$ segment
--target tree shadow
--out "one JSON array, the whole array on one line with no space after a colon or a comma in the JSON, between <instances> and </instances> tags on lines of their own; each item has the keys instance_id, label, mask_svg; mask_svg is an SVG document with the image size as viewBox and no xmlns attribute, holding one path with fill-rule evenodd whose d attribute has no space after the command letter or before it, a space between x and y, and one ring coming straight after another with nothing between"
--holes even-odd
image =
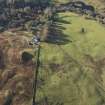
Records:
<instances>
[{"instance_id":1,"label":"tree shadow","mask_svg":"<svg viewBox=\"0 0 105 105\"><path fill-rule=\"evenodd\" d=\"M65 20L61 17L58 17L60 16L56 13L52 14L54 15L48 20L51 21L49 25L48 34L45 40L47 43L55 44L60 45L62 45L72 42L69 38L68 35L67 36L64 32L64 30L67 28L63 27L63 24L72 24L70 22Z\"/></svg>"}]
</instances>

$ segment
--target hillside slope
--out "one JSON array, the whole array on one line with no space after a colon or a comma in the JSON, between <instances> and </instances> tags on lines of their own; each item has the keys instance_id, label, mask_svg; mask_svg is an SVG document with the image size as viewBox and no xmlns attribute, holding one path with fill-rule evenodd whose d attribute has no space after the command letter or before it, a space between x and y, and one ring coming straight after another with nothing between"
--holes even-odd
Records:
<instances>
[{"instance_id":1,"label":"hillside slope","mask_svg":"<svg viewBox=\"0 0 105 105\"><path fill-rule=\"evenodd\" d=\"M46 24L44 33L47 34L47 40L41 42L40 63L37 88L37 105L105 105L105 27L98 22L94 20L90 19L86 19L84 15L77 14L66 11L64 12L54 14L56 17L49 22L46 18L48 24ZM35 55L36 47L30 46L29 43L32 37L32 33L24 30L19 31L13 30L8 30L1 33L0 36L0 105L4 103L8 94L13 94L12 99L12 105L32 105L32 97L33 93L32 89L33 75L33 70L36 69L35 64L36 57ZM32 58L27 63L23 61L22 56L23 52L28 52L28 55L32 54ZM95 3L91 1L91 3ZM43 35L43 33L40 34Z\"/></svg>"},{"instance_id":2,"label":"hillside slope","mask_svg":"<svg viewBox=\"0 0 105 105\"><path fill-rule=\"evenodd\" d=\"M64 31L65 36L62 36L62 34L60 34L64 39L66 42L65 38L70 39L64 44L58 45L57 43L53 44L43 44L41 55L41 61L43 65L40 69L41 77L45 79L45 84L40 88L38 93L38 97L42 97L42 99L38 98L38 100L43 102L45 95L47 98L47 102L48 100L49 105L52 103L54 105L58 104L61 105L104 105L105 103L104 96L105 98L104 89L105 89L104 84L104 69L105 69L104 65L105 61L104 60L105 56L104 51L105 53L105 46L104 41L105 43L104 35L105 31L103 26L101 26L98 22L90 20L85 20L84 17L81 17L78 15L67 12L68 13L64 13L58 14L61 16L59 17L64 17L64 20L68 21L72 24L63 23L61 26L65 28ZM84 28L86 32L85 33L81 33L81 28Z\"/></svg>"}]
</instances>

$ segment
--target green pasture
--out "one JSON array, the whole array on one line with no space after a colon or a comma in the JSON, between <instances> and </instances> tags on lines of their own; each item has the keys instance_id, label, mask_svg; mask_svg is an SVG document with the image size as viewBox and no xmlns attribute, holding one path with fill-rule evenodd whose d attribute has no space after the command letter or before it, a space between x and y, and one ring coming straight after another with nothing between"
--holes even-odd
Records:
<instances>
[{"instance_id":1,"label":"green pasture","mask_svg":"<svg viewBox=\"0 0 105 105\"><path fill-rule=\"evenodd\" d=\"M37 100L41 101L42 100L46 97L47 97L49 105L105 105L105 96L104 85L105 81L104 76L104 71L101 71L105 69L105 68L97 68L97 65L96 65L90 61L92 60L86 61L88 60L84 58L88 55L89 56L96 61L103 59L105 56L105 28L100 24L96 21L87 19L86 20L84 16L80 16L76 14L68 12L64 12L66 13L61 13L60 12L59 17L66 21L70 22L68 23L64 23L60 24L63 28L64 26L63 32L66 36L65 38L69 39L69 41L65 44L57 45L59 44L53 43L42 43L41 48L42 46L40 59L41 61L41 65L39 74L39 79L41 79L45 80L44 83L39 89L37 96ZM101 73L98 73L100 69Z\"/></svg>"}]
</instances>

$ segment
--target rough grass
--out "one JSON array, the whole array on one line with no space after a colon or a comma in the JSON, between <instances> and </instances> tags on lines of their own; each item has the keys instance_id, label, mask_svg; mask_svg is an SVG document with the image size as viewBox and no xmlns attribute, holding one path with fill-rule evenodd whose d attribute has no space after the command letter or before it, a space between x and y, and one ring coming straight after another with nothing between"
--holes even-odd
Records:
<instances>
[{"instance_id":1,"label":"rough grass","mask_svg":"<svg viewBox=\"0 0 105 105\"><path fill-rule=\"evenodd\" d=\"M55 57L56 59L61 61L62 57L66 51L71 56L76 59L79 58L85 54L88 54L96 58L104 57L105 56L104 51L105 53L105 38L104 32L105 34L105 29L102 25L95 21L91 20L86 20L85 18L75 14L67 12L68 13L64 13L58 14L62 17L64 17L64 20L71 22L71 24L64 24L63 22L62 26L66 28L63 33L67 35L67 39L71 40L70 41L69 43L62 45L60 47L56 44L50 44L42 43L42 54L41 58L48 61ZM81 33L81 29L84 28L85 32L86 33ZM59 48L61 47L62 49ZM64 50L64 52L63 51L61 50Z\"/></svg>"},{"instance_id":2,"label":"rough grass","mask_svg":"<svg viewBox=\"0 0 105 105\"><path fill-rule=\"evenodd\" d=\"M98 57L98 56L100 57L101 56L103 57L104 56L104 51L105 51L105 44L104 43L105 42L105 39L104 38L105 36L104 36L104 33L105 33L105 28L102 26L97 22L96 21L92 21L92 20L87 20L84 17L80 17L78 15L74 15L69 13L61 14L61 15L65 15L70 17L65 18L66 20L71 21L71 25L68 24L67 26L66 24L63 25L66 27L66 30L64 32L65 32L65 34L67 34L70 36L69 38L71 38L73 40L73 43L72 44L68 44L69 45L63 46L66 47L67 46L68 47L67 50L70 50L71 49L71 52L73 52L73 54L78 55L78 54L75 54L75 52L77 53L78 52L79 52L79 49L81 53L89 54L95 57ZM78 47L75 49L76 51L73 51L73 49L71 49L71 47L68 47L68 46L73 46L74 49L74 46L73 45L75 45L75 47ZM85 33L81 33L81 29L84 28L85 31ZM77 52L76 51L77 51Z\"/></svg>"},{"instance_id":3,"label":"rough grass","mask_svg":"<svg viewBox=\"0 0 105 105\"><path fill-rule=\"evenodd\" d=\"M64 20L71 22L71 24L65 24L67 23L61 25L66 28L64 32L72 42L70 42L64 45L59 46L55 44L49 44L43 43L42 45L41 54L41 58L40 56L42 66L40 67L39 78L39 79L43 78L44 80L44 85L40 87L37 96L37 98L40 102L46 96L48 99L48 103L52 105L101 105L105 105L105 93L104 88L105 85L104 72L100 75L96 75L96 69L89 66L87 66L87 63L84 58L85 55L89 55L94 59L98 60L104 58L105 56L104 51L105 53L105 46L104 41L105 43L105 37L104 35L105 31L104 27L97 22L92 20L86 20L85 18L78 15L67 12L68 13L60 13L59 15L60 17L64 16ZM60 67L54 67L50 68L48 64L53 64L51 63L60 64ZM81 33L81 28L85 28L85 33ZM102 80L104 81L102 83L101 79Z\"/></svg>"}]
</instances>

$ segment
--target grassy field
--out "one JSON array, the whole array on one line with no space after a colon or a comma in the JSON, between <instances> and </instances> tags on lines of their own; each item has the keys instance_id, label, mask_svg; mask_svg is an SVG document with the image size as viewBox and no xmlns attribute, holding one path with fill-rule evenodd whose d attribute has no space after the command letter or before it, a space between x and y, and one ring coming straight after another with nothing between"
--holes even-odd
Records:
<instances>
[{"instance_id":1,"label":"grassy field","mask_svg":"<svg viewBox=\"0 0 105 105\"><path fill-rule=\"evenodd\" d=\"M65 44L61 44L60 46L56 44L42 43L41 55L40 60L41 58L41 64L42 64L40 68L39 78L45 80L44 85L40 87L37 96L40 101L46 96L48 99L48 103L52 105L105 105L105 93L104 89L105 87L104 68L103 64L101 68L100 65L97 64L101 62L99 61L104 58L105 54L105 29L102 25L95 21L91 20L87 20L83 17L79 16L79 15L68 12L64 13L61 13L58 15L71 24L62 23L61 26L65 28L62 32L67 35L66 38L70 40L70 41ZM82 33L81 30L83 27L85 32Z\"/></svg>"},{"instance_id":2,"label":"grassy field","mask_svg":"<svg viewBox=\"0 0 105 105\"><path fill-rule=\"evenodd\" d=\"M64 13L58 14L62 17L64 17L64 21L65 20L71 23L69 24L62 24L62 27L66 28L63 31L66 36L65 35L65 39L67 39L70 41L63 45L58 46L57 44L45 44L45 42L42 46L42 59L47 60L51 60L53 57L54 56L58 57L58 59L62 58L64 51L63 53L60 47L63 48L63 50L72 56L73 58L78 59L86 54L86 55L90 55L95 58L98 59L103 58L105 56L104 52L105 52L105 34L105 29L102 25L95 21L91 20L87 20L83 17L79 16L79 15L67 12L68 13ZM82 28L84 28L84 33L81 32ZM62 38L62 35L61 36Z\"/></svg>"}]
</instances>

